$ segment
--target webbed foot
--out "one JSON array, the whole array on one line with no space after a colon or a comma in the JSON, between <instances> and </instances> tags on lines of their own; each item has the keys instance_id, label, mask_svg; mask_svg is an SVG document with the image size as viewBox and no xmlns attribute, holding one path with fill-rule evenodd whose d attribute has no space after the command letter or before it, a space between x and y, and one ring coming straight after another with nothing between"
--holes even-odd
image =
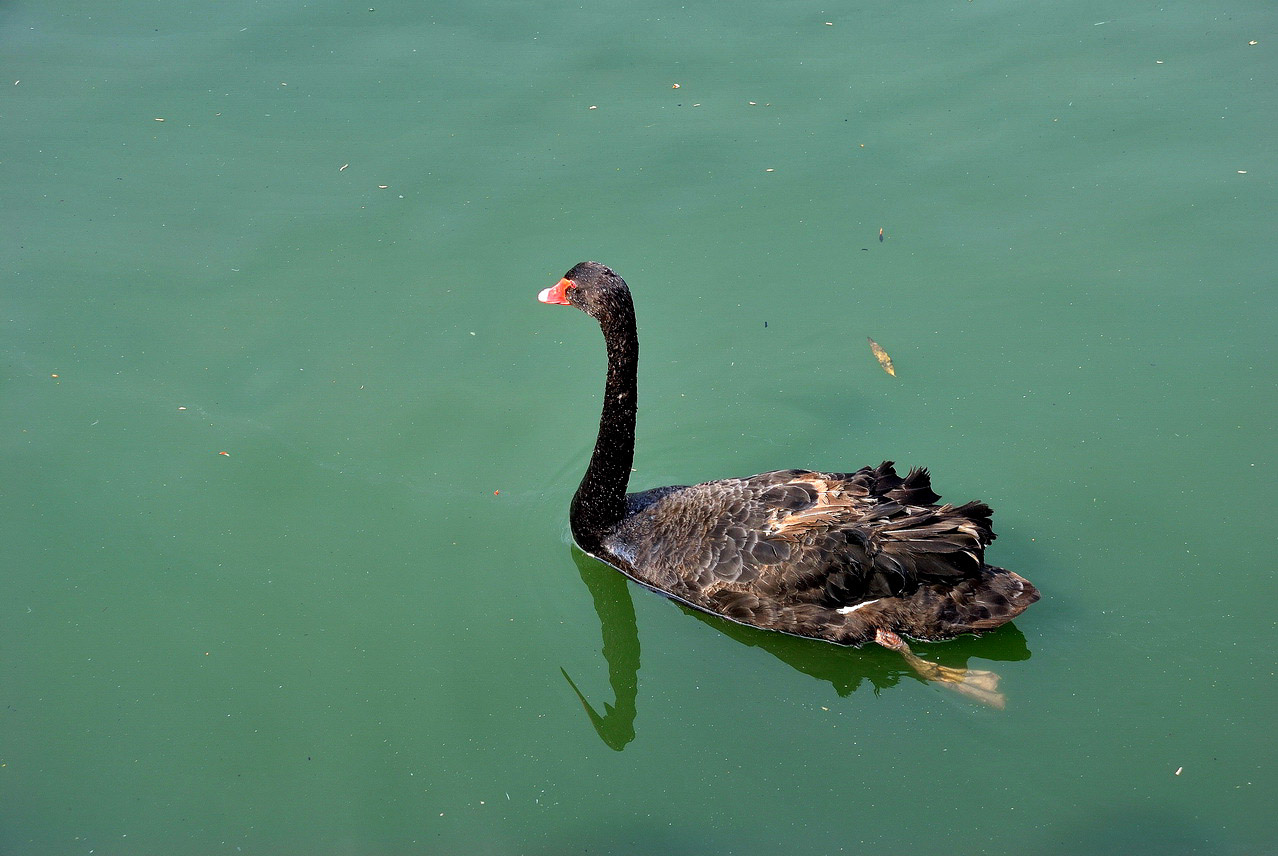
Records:
<instances>
[{"instance_id":1,"label":"webbed foot","mask_svg":"<svg viewBox=\"0 0 1278 856\"><path fill-rule=\"evenodd\" d=\"M903 639L890 631L879 629L876 633L876 643L886 648L900 652L906 661L923 680L933 681L982 703L1000 710L1006 706L1006 697L997 688L1001 677L992 671L947 667L922 659L913 653Z\"/></svg>"}]
</instances>

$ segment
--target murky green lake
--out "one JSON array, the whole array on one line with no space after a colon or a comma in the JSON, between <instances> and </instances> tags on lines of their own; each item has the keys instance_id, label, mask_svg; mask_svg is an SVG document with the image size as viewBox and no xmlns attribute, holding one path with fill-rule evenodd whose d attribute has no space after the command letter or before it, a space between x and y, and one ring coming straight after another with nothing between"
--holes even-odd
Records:
<instances>
[{"instance_id":1,"label":"murky green lake","mask_svg":"<svg viewBox=\"0 0 1278 856\"><path fill-rule=\"evenodd\" d=\"M2 8L0 310L0 852L7 854L939 854L1262 854L1278 852L1274 586L1276 162L1274 107L1278 13L1273 3L738 3L28 2ZM590 319L534 301L574 263L589 257L616 267L635 291L643 352L635 489L795 466L844 471L886 459L929 467L946 499L989 501L1000 537L988 557L1033 579L1044 600L991 636L918 647L925 658L999 672L1008 706L996 711L917 680L897 655L772 636L687 612L574 552L566 509L593 442L605 355ZM880 370L865 337L892 354L896 378Z\"/></svg>"}]
</instances>

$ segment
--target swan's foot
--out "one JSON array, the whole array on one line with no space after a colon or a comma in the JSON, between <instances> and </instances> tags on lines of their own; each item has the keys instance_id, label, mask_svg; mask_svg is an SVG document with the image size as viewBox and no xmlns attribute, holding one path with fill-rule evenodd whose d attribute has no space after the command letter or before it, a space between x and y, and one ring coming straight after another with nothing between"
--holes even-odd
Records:
<instances>
[{"instance_id":1,"label":"swan's foot","mask_svg":"<svg viewBox=\"0 0 1278 856\"><path fill-rule=\"evenodd\" d=\"M947 667L922 659L913 653L905 641L896 634L885 630L877 629L875 642L888 649L900 652L906 661L923 680L933 681L982 703L997 709L1004 709L1006 702L1005 696L997 690L1000 678L996 673L985 670L975 670Z\"/></svg>"}]
</instances>

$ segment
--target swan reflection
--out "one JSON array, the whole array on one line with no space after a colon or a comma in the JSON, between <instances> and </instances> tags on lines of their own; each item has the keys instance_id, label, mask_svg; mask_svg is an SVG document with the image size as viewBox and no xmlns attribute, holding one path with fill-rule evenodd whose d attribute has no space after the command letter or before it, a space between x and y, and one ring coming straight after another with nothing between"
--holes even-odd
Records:
<instances>
[{"instance_id":1,"label":"swan reflection","mask_svg":"<svg viewBox=\"0 0 1278 856\"><path fill-rule=\"evenodd\" d=\"M635 738L640 657L640 641L630 582L623 574L572 546L570 555L591 595L601 626L604 656L614 701L603 705L603 714L592 705L566 670L560 669L604 744L619 752ZM903 677L926 682L917 665L911 665L894 652L872 647L857 649L752 628L677 604L681 610L741 644L762 649L798 671L829 684L840 697L847 697L867 682L875 693L897 685ZM970 657L996 661L1019 661L1031 658L1024 635L1010 623L982 637L963 637L940 644L916 646L945 660L945 668L965 668ZM988 704L1001 708L1001 703L982 698Z\"/></svg>"}]
</instances>

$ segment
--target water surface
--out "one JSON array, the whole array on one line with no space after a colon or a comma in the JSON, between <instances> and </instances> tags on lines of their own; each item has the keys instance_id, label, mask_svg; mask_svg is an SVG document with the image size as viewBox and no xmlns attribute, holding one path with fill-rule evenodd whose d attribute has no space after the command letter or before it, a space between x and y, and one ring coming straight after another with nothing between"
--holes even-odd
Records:
<instances>
[{"instance_id":1,"label":"water surface","mask_svg":"<svg viewBox=\"0 0 1278 856\"><path fill-rule=\"evenodd\" d=\"M3 11L4 244L0 632L0 850L11 854L1130 853L1258 854L1275 849L1273 545L1275 244L1272 4L1093 3L701 4L124 3L10 3ZM570 547L566 506L591 448L603 373L603 345L588 318L535 303L535 293L586 257L615 266L635 290L643 351L636 489L792 466L845 470L887 459L929 467L947 499L990 501L1000 536L989 557L1032 578L1045 597L1015 624L984 638L920 647L927 658L1000 672L1009 704L996 712L915 680L898 657L774 636L699 616L627 584ZM874 362L867 335L893 355L895 379Z\"/></svg>"}]
</instances>

